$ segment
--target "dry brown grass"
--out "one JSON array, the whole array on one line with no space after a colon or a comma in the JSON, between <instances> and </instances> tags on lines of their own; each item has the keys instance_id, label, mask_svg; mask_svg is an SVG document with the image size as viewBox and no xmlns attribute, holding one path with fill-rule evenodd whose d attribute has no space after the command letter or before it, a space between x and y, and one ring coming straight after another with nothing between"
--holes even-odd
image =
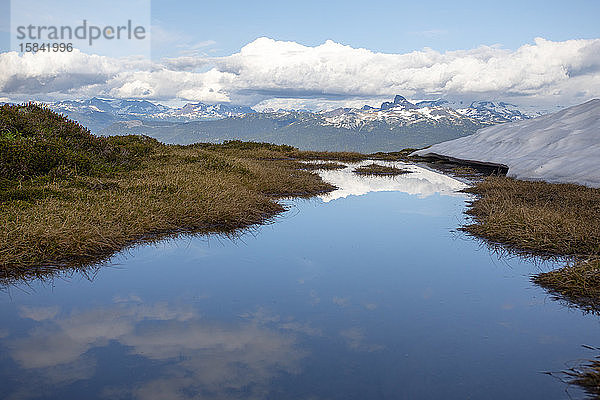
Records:
<instances>
[{"instance_id":1,"label":"dry brown grass","mask_svg":"<svg viewBox=\"0 0 600 400\"><path fill-rule=\"evenodd\" d=\"M393 152L382 152L372 153L368 155L369 160L370 159L386 161L421 161L425 160L424 158L417 156L410 157L410 154L417 150L412 148L407 148L399 151Z\"/></svg>"},{"instance_id":2,"label":"dry brown grass","mask_svg":"<svg viewBox=\"0 0 600 400\"><path fill-rule=\"evenodd\" d=\"M560 269L534 275L532 281L547 289L556 297L590 312L600 312L600 190L577 185L522 181L494 176L476 184L465 191L476 195L476 199L470 203L467 213L473 217L473 223L461 228L466 232L485 239L491 242L506 245L512 249L529 254L568 256L573 260L572 264Z\"/></svg>"},{"instance_id":3,"label":"dry brown grass","mask_svg":"<svg viewBox=\"0 0 600 400\"><path fill-rule=\"evenodd\" d=\"M208 150L213 149L217 149L223 153L232 156L250 157L255 159L268 160L290 160L313 161L339 161L354 162L368 159L371 156L355 152L306 151L302 151L290 146L284 145L277 145L266 143L242 142L237 141L229 141L222 144L213 144L201 143L192 145L192 146ZM394 153L378 153L378 157L383 157L387 154L396 154Z\"/></svg>"},{"instance_id":4,"label":"dry brown grass","mask_svg":"<svg viewBox=\"0 0 600 400\"><path fill-rule=\"evenodd\" d=\"M362 166L354 169L353 172L359 175L374 176L394 176L406 174L411 172L410 170L398 168L397 167L380 165L373 163L368 165Z\"/></svg>"},{"instance_id":5,"label":"dry brown grass","mask_svg":"<svg viewBox=\"0 0 600 400\"><path fill-rule=\"evenodd\" d=\"M7 279L32 273L36 267L61 266L75 266L96 262L133 243L160 238L175 232L230 232L253 224L266 222L285 209L274 199L291 196L311 196L334 188L309 171L298 170L298 161L274 160L285 157L284 152L266 149L227 152L217 148L163 146L144 161L140 168L106 177L77 176L67 181L62 180L22 184L45 194L35 201L11 200L0 204L0 253L1 277ZM277 156L270 160L260 159L265 151Z\"/></svg>"},{"instance_id":6,"label":"dry brown grass","mask_svg":"<svg viewBox=\"0 0 600 400\"><path fill-rule=\"evenodd\" d=\"M331 160L353 162L361 161L370 159L374 160L391 161L422 161L426 159L417 156L415 157L409 157L409 155L418 149L407 148L399 151L391 152L380 152L368 154L364 154L355 152L338 152L316 151L294 151L290 152L290 157L305 160Z\"/></svg>"},{"instance_id":7,"label":"dry brown grass","mask_svg":"<svg viewBox=\"0 0 600 400\"><path fill-rule=\"evenodd\" d=\"M567 378L565 382L571 385L576 385L583 389L588 396L588 399L600 399L600 360L594 359L595 360L590 360L585 364L564 372Z\"/></svg>"},{"instance_id":8,"label":"dry brown grass","mask_svg":"<svg viewBox=\"0 0 600 400\"><path fill-rule=\"evenodd\" d=\"M315 170L332 170L345 169L347 166L343 164L336 162L322 162L318 163L301 163L300 169L312 171Z\"/></svg>"},{"instance_id":9,"label":"dry brown grass","mask_svg":"<svg viewBox=\"0 0 600 400\"><path fill-rule=\"evenodd\" d=\"M468 166L457 165L452 168L447 172L453 176L461 178L467 178L469 181L474 182L483 180L487 175L484 173L472 167Z\"/></svg>"},{"instance_id":10,"label":"dry brown grass","mask_svg":"<svg viewBox=\"0 0 600 400\"><path fill-rule=\"evenodd\" d=\"M302 151L298 150L290 153L290 157L302 160L322 160L345 161L352 162L357 161L361 161L366 159L370 156L355 152L339 152L317 151Z\"/></svg>"},{"instance_id":11,"label":"dry brown grass","mask_svg":"<svg viewBox=\"0 0 600 400\"><path fill-rule=\"evenodd\" d=\"M478 236L522 250L538 253L578 256L600 255L600 190L577 185L522 181L504 177L491 176L464 191L477 195L476 199L470 203L467 213L473 217L474 223L463 228L466 232Z\"/></svg>"},{"instance_id":12,"label":"dry brown grass","mask_svg":"<svg viewBox=\"0 0 600 400\"><path fill-rule=\"evenodd\" d=\"M589 259L585 260L578 260L567 266L547 272L538 274L532 277L532 281L550 291L557 300L564 301L570 305L575 305L584 311L596 314L600 313L600 259Z\"/></svg>"},{"instance_id":13,"label":"dry brown grass","mask_svg":"<svg viewBox=\"0 0 600 400\"><path fill-rule=\"evenodd\" d=\"M596 356L594 359L588 360L576 360L568 363L573 365L561 371L555 372L544 372L544 373L553 377L568 385L575 385L582 389L587 395L587 399L600 399L600 356ZM581 345L583 347L597 352L600 348L587 345Z\"/></svg>"}]
</instances>

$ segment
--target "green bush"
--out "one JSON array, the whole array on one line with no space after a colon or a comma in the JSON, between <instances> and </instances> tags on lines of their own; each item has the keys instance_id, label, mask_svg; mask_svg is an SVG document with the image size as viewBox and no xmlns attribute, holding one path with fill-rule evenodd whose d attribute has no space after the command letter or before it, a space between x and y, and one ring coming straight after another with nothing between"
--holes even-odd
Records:
<instances>
[{"instance_id":1,"label":"green bush","mask_svg":"<svg viewBox=\"0 0 600 400\"><path fill-rule=\"evenodd\" d=\"M39 105L30 103L22 105L4 105L0 107L0 174L4 180L19 180L46 175L61 177L73 174L96 175L134 168L142 158L149 155L162 144L152 138L140 136L98 137L92 135L88 129L78 123Z\"/></svg>"}]
</instances>

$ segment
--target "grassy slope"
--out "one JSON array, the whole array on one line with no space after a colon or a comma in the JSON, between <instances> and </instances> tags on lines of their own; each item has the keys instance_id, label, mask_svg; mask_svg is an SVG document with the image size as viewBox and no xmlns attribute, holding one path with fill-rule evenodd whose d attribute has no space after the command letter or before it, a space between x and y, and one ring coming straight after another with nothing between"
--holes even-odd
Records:
<instances>
[{"instance_id":1,"label":"grassy slope","mask_svg":"<svg viewBox=\"0 0 600 400\"><path fill-rule=\"evenodd\" d=\"M292 147L234 142L223 145L166 146L148 138L132 136L128 137L97 138L77 124L41 107L29 106L3 106L0 110L0 158L3 178L0 182L0 254L1 276L7 279L29 274L37 267L75 266L98 261L136 241L156 239L175 232L227 232L266 221L284 209L275 199L290 196L310 196L333 188L317 176L301 169L302 165L289 157L302 155Z\"/></svg>"}]
</instances>

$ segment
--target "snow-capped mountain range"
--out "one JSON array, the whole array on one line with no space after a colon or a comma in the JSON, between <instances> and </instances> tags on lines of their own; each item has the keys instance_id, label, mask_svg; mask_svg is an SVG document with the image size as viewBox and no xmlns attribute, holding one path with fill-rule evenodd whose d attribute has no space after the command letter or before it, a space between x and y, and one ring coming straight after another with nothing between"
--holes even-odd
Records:
<instances>
[{"instance_id":1,"label":"snow-capped mountain range","mask_svg":"<svg viewBox=\"0 0 600 400\"><path fill-rule=\"evenodd\" d=\"M437 100L433 101L422 101L415 103L419 108L432 107L440 107L453 109L462 115L467 116L488 124L494 124L506 122L512 122L527 119L541 115L541 112L528 112L516 105L505 102L479 101L475 101L466 106L464 103L452 102L445 100Z\"/></svg>"},{"instance_id":2,"label":"snow-capped mountain range","mask_svg":"<svg viewBox=\"0 0 600 400\"><path fill-rule=\"evenodd\" d=\"M360 109L343 108L321 113L328 125L350 129L360 129L372 122L383 122L390 125L400 125L407 126L422 122L438 123L442 122L451 125L465 125L465 118L484 125L489 125L506 122L512 122L531 118L531 116L522 112L514 105L502 102L494 103L489 101L473 102L469 107L455 108L446 100L424 101L414 104L398 94L392 102L385 102L378 108L366 106Z\"/></svg>"},{"instance_id":3,"label":"snow-capped mountain range","mask_svg":"<svg viewBox=\"0 0 600 400\"><path fill-rule=\"evenodd\" d=\"M378 108L367 106L360 108L340 108L329 111L322 111L314 113L302 111L303 114L311 114L320 119L322 125L353 130L360 130L375 124L383 124L393 126L408 126L419 123L462 125L466 122L486 125L523 120L535 116L524 112L514 105L503 102L478 101L466 106L460 103L453 103L446 100L423 101L412 103L402 96L397 95L392 102L385 102ZM170 107L144 100L125 100L103 99L95 97L88 100L72 101L63 101L47 104L50 108L89 125L92 130L104 127L117 121L140 120L179 122L206 121L223 119L233 117L241 118L258 112L249 107L220 104L212 105L201 103L189 103L181 107ZM281 116L299 113L294 110L282 110L275 112L269 110L264 114Z\"/></svg>"},{"instance_id":4,"label":"snow-capped mountain range","mask_svg":"<svg viewBox=\"0 0 600 400\"><path fill-rule=\"evenodd\" d=\"M235 139L261 141L290 145L309 150L348 150L365 152L390 151L408 147L417 148L452 139L471 135L482 128L500 123L522 121L534 116L523 111L518 107L507 103L486 101L467 103L455 103L445 100L411 102L398 94L392 101L382 103L379 107L341 108L327 111L269 110L258 112L249 107L220 104L189 103L181 107L170 107L145 100L121 100L94 98L81 101L65 101L48 104L50 108L86 126L94 133L101 135L141 134L151 136L166 143L185 144L199 142L216 142Z\"/></svg>"},{"instance_id":5,"label":"snow-capped mountain range","mask_svg":"<svg viewBox=\"0 0 600 400\"><path fill-rule=\"evenodd\" d=\"M158 120L159 116L174 115L172 111L155 114L152 118L119 120L98 132L103 135L144 134L155 138L166 143L187 144L197 142L215 142L235 139L287 144L306 150L348 150L365 152L388 151L411 147L416 148L451 139L467 136L502 119L510 120L506 113L494 112L492 102L477 106L488 112L467 109L474 115L482 115L483 121L466 115L464 111L441 106L427 104L417 105L398 95L392 102L384 102L380 107L344 108L320 112L285 110L241 113L211 120L197 119L186 122L174 122L170 120ZM515 120L527 118L523 113L509 116Z\"/></svg>"},{"instance_id":6,"label":"snow-capped mountain range","mask_svg":"<svg viewBox=\"0 0 600 400\"><path fill-rule=\"evenodd\" d=\"M91 113L107 113L115 115L132 115L143 116L167 112L170 108L144 100L120 100L102 99L95 97L87 100L69 100L49 104L50 108L57 112L70 113L70 112Z\"/></svg>"},{"instance_id":7,"label":"snow-capped mountain range","mask_svg":"<svg viewBox=\"0 0 600 400\"><path fill-rule=\"evenodd\" d=\"M70 100L47 104L50 108L57 112L68 114L75 113L84 114L105 113L117 117L130 117L143 119L187 122L197 120L209 120L220 119L243 114L256 112L250 108L243 106L233 106L222 104L210 105L202 103L190 103L178 108L174 108L155 103L145 100L125 100L103 99L95 97L87 100L74 101Z\"/></svg>"}]
</instances>

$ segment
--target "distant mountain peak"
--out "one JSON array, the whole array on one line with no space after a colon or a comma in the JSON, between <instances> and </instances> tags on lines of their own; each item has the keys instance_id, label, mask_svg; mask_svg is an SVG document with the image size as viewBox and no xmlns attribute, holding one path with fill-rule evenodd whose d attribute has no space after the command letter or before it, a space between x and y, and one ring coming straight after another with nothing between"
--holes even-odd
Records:
<instances>
[{"instance_id":1,"label":"distant mountain peak","mask_svg":"<svg viewBox=\"0 0 600 400\"><path fill-rule=\"evenodd\" d=\"M410 102L404 97L400 95L396 95L394 98L393 102L383 102L380 108L383 111L388 110L394 108L413 109L418 108L416 105Z\"/></svg>"},{"instance_id":2,"label":"distant mountain peak","mask_svg":"<svg viewBox=\"0 0 600 400\"><path fill-rule=\"evenodd\" d=\"M406 98L400 95L396 95L394 98L393 102L396 104L400 104L407 101Z\"/></svg>"}]
</instances>

